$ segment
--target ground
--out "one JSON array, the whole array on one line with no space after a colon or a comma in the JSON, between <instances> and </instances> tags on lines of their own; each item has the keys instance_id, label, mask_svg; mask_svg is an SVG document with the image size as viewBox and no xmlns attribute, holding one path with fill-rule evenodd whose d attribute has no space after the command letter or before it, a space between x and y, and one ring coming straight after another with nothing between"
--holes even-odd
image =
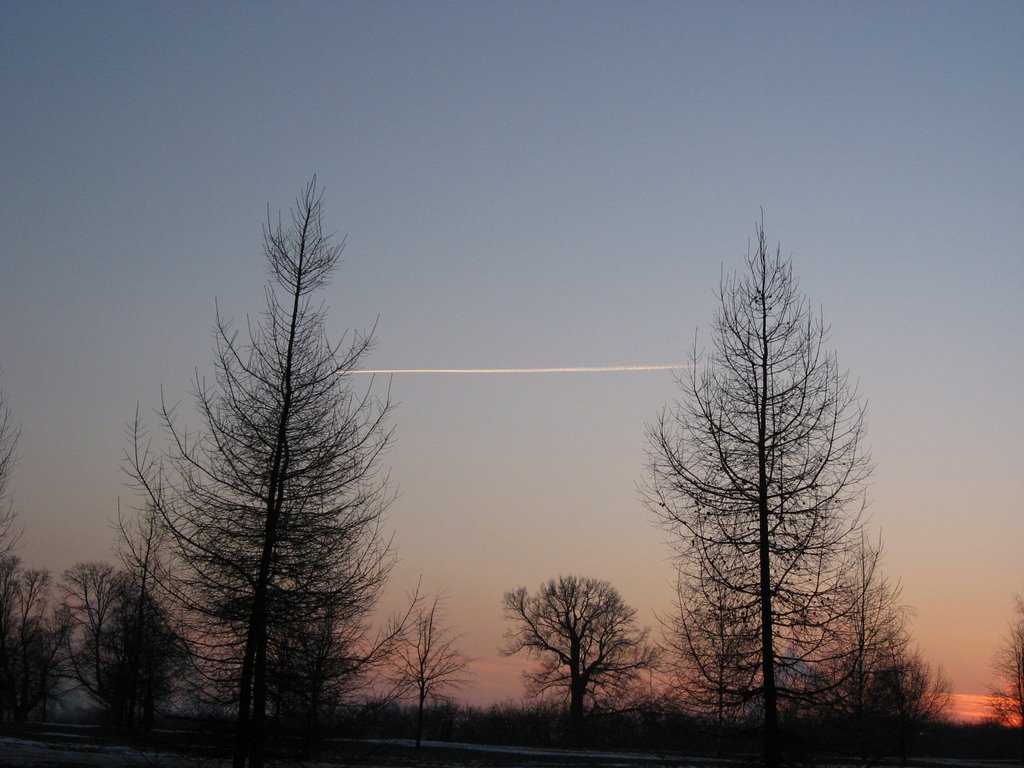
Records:
<instances>
[{"instance_id":1,"label":"ground","mask_svg":"<svg viewBox=\"0 0 1024 768\"><path fill-rule=\"evenodd\" d=\"M135 739L122 733L98 727L32 723L28 724L0 723L0 768L226 768L230 765L223 740L214 734L197 734L193 731L161 730L145 740ZM575 751L428 742L418 751L409 741L330 741L317 757L300 759L278 757L268 762L272 768L336 768L340 766L371 768L646 768L650 766L671 766L675 768L708 768L749 765L749 761L724 761L672 755ZM926 761L911 760L910 765L920 768L998 768L1014 765L1006 761L964 761L931 759Z\"/></svg>"}]
</instances>

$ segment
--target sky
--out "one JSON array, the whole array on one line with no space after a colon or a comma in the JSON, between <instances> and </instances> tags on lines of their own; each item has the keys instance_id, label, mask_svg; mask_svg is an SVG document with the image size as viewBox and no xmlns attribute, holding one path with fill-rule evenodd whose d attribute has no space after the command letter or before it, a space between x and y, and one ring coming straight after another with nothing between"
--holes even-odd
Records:
<instances>
[{"instance_id":1,"label":"sky","mask_svg":"<svg viewBox=\"0 0 1024 768\"><path fill-rule=\"evenodd\" d=\"M331 337L377 325L367 369L678 365L708 332L720 278L741 267L757 221L793 264L802 289L831 325L831 344L868 402L871 526L884 539L886 572L912 607L914 640L965 696L985 693L993 655L1024 582L1024 503L1018 489L1024 448L1024 78L1024 5L1017 2L942 3L447 3L27 3L0 3L0 384L23 431L11 490L24 532L19 553L26 564L60 573L75 562L112 557L111 518L134 501L121 467L127 421L167 400L187 402L195 372L211 373L215 306L237 320L261 312L266 272L260 249L260 222L288 207L314 173L325 190L325 225L346 241L342 264L324 296ZM446 616L477 663L470 701L485 703L519 697L522 660L503 658L502 593L568 572L608 579L652 628L672 603L671 543L639 499L645 472L645 427L679 394L670 370L470 375L398 374L391 379L396 441L386 460L398 497L387 518L399 557L380 611L396 608L417 582L446 598Z\"/></svg>"}]
</instances>

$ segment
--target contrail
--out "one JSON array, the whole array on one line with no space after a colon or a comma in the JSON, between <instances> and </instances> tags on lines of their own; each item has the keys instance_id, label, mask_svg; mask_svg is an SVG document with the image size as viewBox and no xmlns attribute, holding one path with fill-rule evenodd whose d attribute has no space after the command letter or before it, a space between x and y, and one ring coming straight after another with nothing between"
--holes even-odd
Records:
<instances>
[{"instance_id":1,"label":"contrail","mask_svg":"<svg viewBox=\"0 0 1024 768\"><path fill-rule=\"evenodd\" d=\"M558 373L626 372L668 370L688 368L690 364L657 364L651 365L580 366L571 367L498 368L450 369L433 368L405 369L354 370L349 372L353 374L464 374L533 374Z\"/></svg>"}]
</instances>

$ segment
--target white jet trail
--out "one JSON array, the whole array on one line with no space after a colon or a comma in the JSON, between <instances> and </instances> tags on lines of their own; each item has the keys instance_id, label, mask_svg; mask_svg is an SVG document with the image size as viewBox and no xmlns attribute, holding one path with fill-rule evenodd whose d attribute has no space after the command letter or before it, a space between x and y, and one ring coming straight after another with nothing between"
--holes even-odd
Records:
<instances>
[{"instance_id":1,"label":"white jet trail","mask_svg":"<svg viewBox=\"0 0 1024 768\"><path fill-rule=\"evenodd\" d=\"M379 374L383 375L396 374L523 374L568 373L616 372L652 371L690 368L690 364L658 364L656 365L630 365L558 367L512 368L442 369L438 368L424 369L394 369L356 370L348 372L355 374Z\"/></svg>"}]
</instances>

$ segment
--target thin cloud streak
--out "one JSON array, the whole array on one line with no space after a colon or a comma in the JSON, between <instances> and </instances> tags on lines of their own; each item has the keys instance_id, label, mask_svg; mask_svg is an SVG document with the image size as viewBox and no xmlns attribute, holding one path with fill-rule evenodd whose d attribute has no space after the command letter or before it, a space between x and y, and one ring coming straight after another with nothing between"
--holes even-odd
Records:
<instances>
[{"instance_id":1,"label":"thin cloud streak","mask_svg":"<svg viewBox=\"0 0 1024 768\"><path fill-rule=\"evenodd\" d=\"M510 368L443 369L438 368L424 369L395 369L355 370L347 373L358 374L469 374L473 375L488 374L525 374L570 373L626 372L670 370L689 368L689 364L660 364L656 365L627 365L605 366Z\"/></svg>"}]
</instances>

